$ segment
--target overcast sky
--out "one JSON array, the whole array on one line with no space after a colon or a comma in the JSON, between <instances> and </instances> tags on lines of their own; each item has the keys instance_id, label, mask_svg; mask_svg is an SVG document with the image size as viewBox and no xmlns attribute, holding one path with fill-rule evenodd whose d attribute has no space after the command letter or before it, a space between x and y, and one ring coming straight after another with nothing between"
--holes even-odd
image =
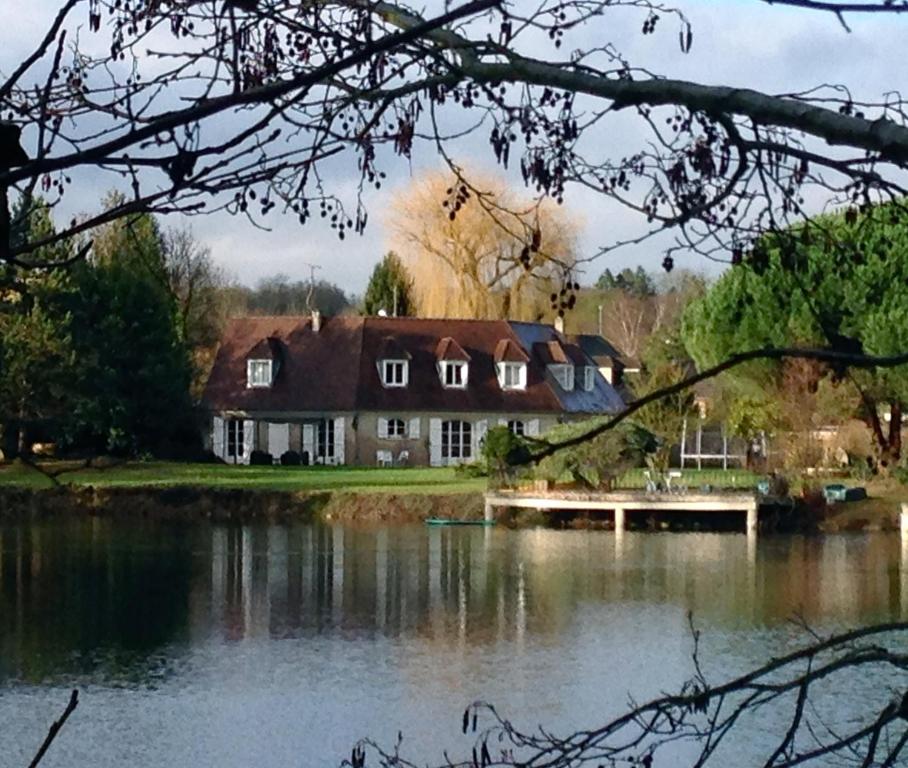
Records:
<instances>
[{"instance_id":1,"label":"overcast sky","mask_svg":"<svg viewBox=\"0 0 908 768\"><path fill-rule=\"evenodd\" d=\"M908 91L904 54L908 17L849 17L850 35L832 15L769 6L757 0L677 0L694 25L694 47L689 55L678 52L677 28L669 21L659 35L640 36L640 16L626 15L617 19L607 12L600 40L611 39L632 63L669 76L713 84L739 85L775 93L801 90L824 83L847 84L857 98L877 99L886 91ZM281 272L296 280L308 278L307 262L321 265L319 276L337 283L348 292L362 293L372 268L385 251L385 233L381 219L382 197L371 198L370 223L364 237L353 236L341 243L318 219L301 229L290 215L285 220L272 214L272 231L263 231L227 214L193 218L190 223L196 235L209 245L216 260L240 281L251 284L259 278ZM581 241L584 254L596 253L598 246L640 231L641 220L592 194L571 189L565 205L585 223ZM0 0L3 22L0 32L0 71L10 72L10 58L21 52L23 41L34 42L45 28L46 20L37 10L43 7L49 16L60 4L51 0ZM653 244L603 256L587 267L584 282L592 282L603 269L640 265L656 271L663 256ZM457 148L457 160L476 169L491 167L492 156L485 135ZM406 184L409 174L440 165L430 150L417 151L409 168L402 159L390 186ZM714 273L720 267L693 255L678 265ZM620 133L631 129L622 126L600 140L621 147L634 137ZM336 179L352 186L356 179ZM593 28L589 34L597 38L601 30Z\"/></svg>"}]
</instances>

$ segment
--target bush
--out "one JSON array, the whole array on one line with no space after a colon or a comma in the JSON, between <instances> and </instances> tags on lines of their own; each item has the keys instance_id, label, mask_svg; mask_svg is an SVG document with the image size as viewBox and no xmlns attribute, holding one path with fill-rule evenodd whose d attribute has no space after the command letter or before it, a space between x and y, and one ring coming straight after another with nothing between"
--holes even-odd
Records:
<instances>
[{"instance_id":1,"label":"bush","mask_svg":"<svg viewBox=\"0 0 908 768\"><path fill-rule=\"evenodd\" d=\"M273 465L273 458L271 454L267 452L259 450L253 450L250 456L250 465L257 466L268 466Z\"/></svg>"},{"instance_id":2,"label":"bush","mask_svg":"<svg viewBox=\"0 0 908 768\"><path fill-rule=\"evenodd\" d=\"M515 478L516 468L527 464L530 459L530 448L528 443L524 438L514 434L507 426L496 426L489 430L485 437L481 452L481 463L485 470L482 474L490 475L494 473L501 484L508 484Z\"/></svg>"},{"instance_id":3,"label":"bush","mask_svg":"<svg viewBox=\"0 0 908 768\"><path fill-rule=\"evenodd\" d=\"M280 455L280 464L283 466L299 466L301 463L301 457L299 452L291 450L289 450Z\"/></svg>"},{"instance_id":4,"label":"bush","mask_svg":"<svg viewBox=\"0 0 908 768\"><path fill-rule=\"evenodd\" d=\"M536 477L558 483L569 483L593 489L610 486L611 482L631 467L639 466L645 457L653 454L656 441L653 435L638 425L626 422L576 446L558 451L539 462ZM555 427L545 435L551 443L558 443L585 433L602 421L592 419L581 422L574 422Z\"/></svg>"}]
</instances>

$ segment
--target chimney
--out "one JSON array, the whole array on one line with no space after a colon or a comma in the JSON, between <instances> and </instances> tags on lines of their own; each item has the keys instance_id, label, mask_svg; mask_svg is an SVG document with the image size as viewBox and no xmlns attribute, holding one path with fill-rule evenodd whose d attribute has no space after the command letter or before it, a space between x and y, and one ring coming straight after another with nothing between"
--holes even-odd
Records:
<instances>
[{"instance_id":1,"label":"chimney","mask_svg":"<svg viewBox=\"0 0 908 768\"><path fill-rule=\"evenodd\" d=\"M564 334L564 319L562 315L557 315L554 321L554 327L556 331L560 334Z\"/></svg>"},{"instance_id":2,"label":"chimney","mask_svg":"<svg viewBox=\"0 0 908 768\"><path fill-rule=\"evenodd\" d=\"M317 310L313 310L311 313L311 326L313 333L319 333L321 326L321 313Z\"/></svg>"}]
</instances>

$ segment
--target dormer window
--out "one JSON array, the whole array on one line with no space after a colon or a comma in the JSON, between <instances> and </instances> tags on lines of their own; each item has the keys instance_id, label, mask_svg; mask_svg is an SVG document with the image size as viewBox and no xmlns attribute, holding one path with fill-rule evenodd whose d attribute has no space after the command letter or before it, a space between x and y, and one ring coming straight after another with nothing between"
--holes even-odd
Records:
<instances>
[{"instance_id":1,"label":"dormer window","mask_svg":"<svg viewBox=\"0 0 908 768\"><path fill-rule=\"evenodd\" d=\"M439 377L444 388L463 389L467 387L470 356L453 337L445 337L440 339L436 347L436 357Z\"/></svg>"},{"instance_id":2,"label":"dormer window","mask_svg":"<svg viewBox=\"0 0 908 768\"><path fill-rule=\"evenodd\" d=\"M468 371L468 363L461 361L443 361L439 363L441 380L444 387L449 388L465 388L467 385Z\"/></svg>"},{"instance_id":3,"label":"dormer window","mask_svg":"<svg viewBox=\"0 0 908 768\"><path fill-rule=\"evenodd\" d=\"M507 390L522 390L526 388L526 377L527 367L525 363L517 362L503 362L497 364L497 370L499 383L501 388Z\"/></svg>"},{"instance_id":4,"label":"dormer window","mask_svg":"<svg viewBox=\"0 0 908 768\"><path fill-rule=\"evenodd\" d=\"M382 382L385 387L406 387L408 382L408 360L397 360L387 359L381 361L381 370Z\"/></svg>"},{"instance_id":5,"label":"dormer window","mask_svg":"<svg viewBox=\"0 0 908 768\"><path fill-rule=\"evenodd\" d=\"M574 366L569 364L560 364L558 365L550 365L549 369L555 379L558 383L560 387L566 391L572 391L574 388Z\"/></svg>"},{"instance_id":6,"label":"dormer window","mask_svg":"<svg viewBox=\"0 0 908 768\"><path fill-rule=\"evenodd\" d=\"M596 369L592 366L585 366L583 369L584 374L583 389L588 392L593 390L595 385L595 377Z\"/></svg>"},{"instance_id":7,"label":"dormer window","mask_svg":"<svg viewBox=\"0 0 908 768\"><path fill-rule=\"evenodd\" d=\"M268 360L252 359L247 361L247 387L251 388L256 387L271 387L273 380L273 360Z\"/></svg>"}]
</instances>

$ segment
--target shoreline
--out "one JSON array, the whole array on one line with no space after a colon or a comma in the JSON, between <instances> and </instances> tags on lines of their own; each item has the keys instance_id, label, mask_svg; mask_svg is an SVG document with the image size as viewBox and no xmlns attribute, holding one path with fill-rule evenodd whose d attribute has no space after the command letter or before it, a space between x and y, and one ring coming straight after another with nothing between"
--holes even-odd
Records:
<instances>
[{"instance_id":1,"label":"shoreline","mask_svg":"<svg viewBox=\"0 0 908 768\"><path fill-rule=\"evenodd\" d=\"M19 522L61 517L139 518L177 521L252 522L304 522L413 524L432 517L483 520L484 498L482 491L416 493L335 489L294 491L266 489L217 488L203 485L151 486L114 486L66 485L50 488L11 486L0 486L0 522ZM761 505L761 529L767 533L819 533L895 531L899 529L898 509L880 505L878 499L872 509L862 510L856 503L830 509L832 513L818 520L803 512L782 520L770 505ZM544 512L521 510L517 515L503 508L497 519L509 527L547 526L553 528L612 529L611 519L600 514ZM697 518L666 518L640 513L630 529L649 531L698 531L735 532L736 523L711 515L709 525Z\"/></svg>"},{"instance_id":2,"label":"shoreline","mask_svg":"<svg viewBox=\"0 0 908 768\"><path fill-rule=\"evenodd\" d=\"M222 488L186 485L163 487L102 487L86 485L51 488L0 487L0 522L43 519L67 515L120 518L133 517L168 520L208 520L217 522L274 521L390 522L401 523L422 522L426 517L445 516L481 521L483 514L483 494L476 492L454 493L372 493L338 490L287 491Z\"/></svg>"}]
</instances>

